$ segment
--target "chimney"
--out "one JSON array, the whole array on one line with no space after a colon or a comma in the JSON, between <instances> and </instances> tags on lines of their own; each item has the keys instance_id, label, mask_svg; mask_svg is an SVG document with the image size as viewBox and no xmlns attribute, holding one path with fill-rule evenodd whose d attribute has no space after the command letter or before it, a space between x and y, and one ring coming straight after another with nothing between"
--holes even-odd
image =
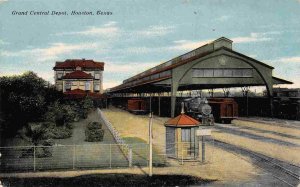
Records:
<instances>
[{"instance_id":1,"label":"chimney","mask_svg":"<svg viewBox=\"0 0 300 187\"><path fill-rule=\"evenodd\" d=\"M232 43L233 41L227 38L223 37L220 38L212 42L214 45L214 50L218 49L222 47L225 47L232 50Z\"/></svg>"},{"instance_id":2,"label":"chimney","mask_svg":"<svg viewBox=\"0 0 300 187\"><path fill-rule=\"evenodd\" d=\"M181 102L181 114L182 114L186 113L184 111L184 102Z\"/></svg>"}]
</instances>

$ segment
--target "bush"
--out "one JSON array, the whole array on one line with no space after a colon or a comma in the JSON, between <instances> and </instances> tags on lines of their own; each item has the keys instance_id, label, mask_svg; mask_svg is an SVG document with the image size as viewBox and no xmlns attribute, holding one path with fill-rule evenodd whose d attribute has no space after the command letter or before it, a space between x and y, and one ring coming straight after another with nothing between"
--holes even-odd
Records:
<instances>
[{"instance_id":1,"label":"bush","mask_svg":"<svg viewBox=\"0 0 300 187\"><path fill-rule=\"evenodd\" d=\"M94 106L93 101L91 98L87 97L85 99L80 102L80 109L81 117L85 119L87 118L88 114L93 107Z\"/></svg>"},{"instance_id":2,"label":"bush","mask_svg":"<svg viewBox=\"0 0 300 187\"><path fill-rule=\"evenodd\" d=\"M71 129L64 127L57 127L53 129L52 134L53 132L53 137L51 138L58 139L63 139L68 138L72 136L72 129Z\"/></svg>"},{"instance_id":3,"label":"bush","mask_svg":"<svg viewBox=\"0 0 300 187\"><path fill-rule=\"evenodd\" d=\"M46 121L48 121L55 122L58 126L62 126L66 124L67 123L76 121L76 120L78 117L77 107L74 103L73 105L59 103L58 100L51 105L49 106L47 111L44 115L43 119Z\"/></svg>"},{"instance_id":4,"label":"bush","mask_svg":"<svg viewBox=\"0 0 300 187\"><path fill-rule=\"evenodd\" d=\"M104 130L102 128L102 124L101 124L98 122L92 122L88 124L85 131L86 139L86 141L91 142L96 142L103 141L104 134Z\"/></svg>"},{"instance_id":5,"label":"bush","mask_svg":"<svg viewBox=\"0 0 300 187\"><path fill-rule=\"evenodd\" d=\"M44 133L43 135L45 139L53 138L54 139L63 139L68 138L72 136L72 125L67 124L64 126L57 126L53 123L49 122L44 122L43 125Z\"/></svg>"}]
</instances>

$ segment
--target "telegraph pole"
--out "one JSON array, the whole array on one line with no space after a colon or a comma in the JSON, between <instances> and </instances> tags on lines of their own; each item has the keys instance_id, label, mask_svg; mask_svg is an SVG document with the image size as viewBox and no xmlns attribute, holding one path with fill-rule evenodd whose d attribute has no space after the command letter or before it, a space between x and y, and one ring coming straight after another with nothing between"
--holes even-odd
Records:
<instances>
[{"instance_id":1,"label":"telegraph pole","mask_svg":"<svg viewBox=\"0 0 300 187\"><path fill-rule=\"evenodd\" d=\"M152 127L153 119L153 115L152 111L149 115L150 119L149 126L149 176L151 177L153 172L152 169L152 155L153 157L152 152Z\"/></svg>"}]
</instances>

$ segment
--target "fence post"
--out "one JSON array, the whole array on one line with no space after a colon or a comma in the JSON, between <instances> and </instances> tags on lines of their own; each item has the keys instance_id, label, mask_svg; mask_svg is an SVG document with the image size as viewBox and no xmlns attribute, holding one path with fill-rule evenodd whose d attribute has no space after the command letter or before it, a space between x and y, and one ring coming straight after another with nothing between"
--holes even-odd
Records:
<instances>
[{"instance_id":1,"label":"fence post","mask_svg":"<svg viewBox=\"0 0 300 187\"><path fill-rule=\"evenodd\" d=\"M33 147L33 168L35 172L36 170L36 153L34 152L36 152L35 148L35 144Z\"/></svg>"},{"instance_id":2,"label":"fence post","mask_svg":"<svg viewBox=\"0 0 300 187\"><path fill-rule=\"evenodd\" d=\"M76 157L76 145L73 145L73 162L72 166L73 164L73 169L75 169Z\"/></svg>"},{"instance_id":3,"label":"fence post","mask_svg":"<svg viewBox=\"0 0 300 187\"><path fill-rule=\"evenodd\" d=\"M130 145L128 154L129 164L130 169L132 166L132 148Z\"/></svg>"},{"instance_id":4,"label":"fence post","mask_svg":"<svg viewBox=\"0 0 300 187\"><path fill-rule=\"evenodd\" d=\"M181 158L181 163L183 166L183 143L181 141L181 154L182 160Z\"/></svg>"},{"instance_id":5,"label":"fence post","mask_svg":"<svg viewBox=\"0 0 300 187\"><path fill-rule=\"evenodd\" d=\"M112 151L111 144L109 144L110 146L110 167L111 169L112 159Z\"/></svg>"}]
</instances>

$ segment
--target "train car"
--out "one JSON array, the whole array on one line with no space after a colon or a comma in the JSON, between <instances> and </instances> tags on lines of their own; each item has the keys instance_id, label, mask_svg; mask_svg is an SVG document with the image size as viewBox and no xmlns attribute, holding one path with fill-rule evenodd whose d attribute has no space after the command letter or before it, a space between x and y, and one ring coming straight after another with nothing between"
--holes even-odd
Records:
<instances>
[{"instance_id":1,"label":"train car","mask_svg":"<svg viewBox=\"0 0 300 187\"><path fill-rule=\"evenodd\" d=\"M144 114L148 112L148 105L145 99L133 98L131 99L129 99L127 103L127 109L128 111L133 113L136 114Z\"/></svg>"},{"instance_id":2,"label":"train car","mask_svg":"<svg viewBox=\"0 0 300 187\"><path fill-rule=\"evenodd\" d=\"M238 116L238 104L231 98L210 98L208 99L208 103L212 108L212 112L215 118L215 121L223 123L231 123L232 120L237 118Z\"/></svg>"}]
</instances>

